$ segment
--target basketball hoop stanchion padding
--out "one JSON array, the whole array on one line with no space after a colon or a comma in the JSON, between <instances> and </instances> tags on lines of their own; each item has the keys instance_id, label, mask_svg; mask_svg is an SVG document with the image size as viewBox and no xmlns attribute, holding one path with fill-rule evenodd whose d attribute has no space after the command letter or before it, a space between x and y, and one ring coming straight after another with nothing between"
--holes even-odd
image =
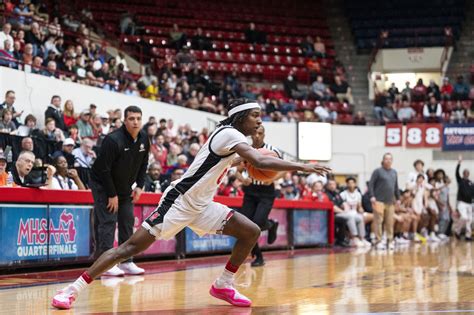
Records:
<instances>
[{"instance_id":1,"label":"basketball hoop stanchion padding","mask_svg":"<svg viewBox=\"0 0 474 315\"><path fill-rule=\"evenodd\" d=\"M22 188L0 187L0 222L2 243L0 243L0 269L9 266L41 266L89 262L93 261L93 253L85 251L84 244L91 244L93 227L88 219L92 213L93 198L90 191L77 191L51 190L31 188ZM334 216L332 202L319 202L276 199L273 207L275 214L282 222L278 234L280 246L266 248L287 248L320 245L332 245L334 241ZM150 207L156 207L162 194L143 193L135 206L135 210L141 214L141 218L145 219L145 210L149 211ZM214 200L231 208L240 209L242 205L243 198L216 196ZM201 239L192 239L197 246L204 245L202 253L211 253L223 252L211 246L206 250L206 241L205 237ZM181 248L179 242L175 251L168 249L166 256L172 257L179 253L186 253L186 248ZM152 257L164 254L160 251L160 247L156 245L156 250L147 252L139 257ZM225 247L224 252L229 252L229 248ZM142 222L137 222L136 228ZM191 251L187 254L197 253Z\"/></svg>"}]
</instances>

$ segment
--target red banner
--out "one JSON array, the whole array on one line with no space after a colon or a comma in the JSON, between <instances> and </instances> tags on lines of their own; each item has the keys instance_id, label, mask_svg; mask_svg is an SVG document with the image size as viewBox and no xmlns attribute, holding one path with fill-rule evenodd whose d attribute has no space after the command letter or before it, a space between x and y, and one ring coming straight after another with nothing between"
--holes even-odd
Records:
<instances>
[{"instance_id":1,"label":"red banner","mask_svg":"<svg viewBox=\"0 0 474 315\"><path fill-rule=\"evenodd\" d=\"M412 148L421 147L441 147L442 143L442 124L407 124L405 142L406 140L406 147Z\"/></svg>"},{"instance_id":2,"label":"red banner","mask_svg":"<svg viewBox=\"0 0 474 315\"><path fill-rule=\"evenodd\" d=\"M402 140L403 140L402 136L403 126L402 124L387 124L385 130L385 146L388 147L395 147L402 146Z\"/></svg>"}]
</instances>

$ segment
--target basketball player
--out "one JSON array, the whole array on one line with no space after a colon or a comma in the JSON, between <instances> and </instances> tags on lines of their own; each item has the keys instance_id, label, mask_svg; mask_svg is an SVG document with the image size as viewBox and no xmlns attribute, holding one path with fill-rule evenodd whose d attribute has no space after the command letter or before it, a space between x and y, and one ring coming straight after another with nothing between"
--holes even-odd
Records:
<instances>
[{"instance_id":1,"label":"basketball player","mask_svg":"<svg viewBox=\"0 0 474 315\"><path fill-rule=\"evenodd\" d=\"M268 230L268 243L271 244L276 240L278 226L278 222L268 218L269 214L272 209L275 198L275 189L273 181L269 182L263 182L248 178L242 179L244 184L243 187L244 195L243 204L240 212L260 227L261 231ZM252 147L257 149L262 148L273 151L281 158L281 154L278 149L264 142L265 136L265 130L262 124L257 130L256 134L252 135ZM251 264L252 267L262 266L265 264L261 250L257 241L252 250L252 255L256 258ZM240 176L240 173L236 173Z\"/></svg>"},{"instance_id":2,"label":"basketball player","mask_svg":"<svg viewBox=\"0 0 474 315\"><path fill-rule=\"evenodd\" d=\"M262 155L248 144L246 136L254 135L262 123L261 116L261 109L258 103L250 102L245 99L236 99L228 105L228 118L222 121L198 153L194 161L184 175L169 186L163 194L158 206L142 224L141 228L136 231L129 240L117 247L105 252L73 283L58 292L51 301L54 308L69 309L78 296L93 280L114 265L144 251L157 239L170 239L187 226L200 235L209 234L223 234L233 236L237 240L223 272L211 286L210 295L236 306L249 307L252 301L238 292L233 285L235 274L254 246L260 234L260 228L244 216L219 203L213 202L213 198L222 179L232 165L238 165L244 159L257 168L281 171L298 171L325 174L329 172L329 168L312 164L293 163L276 158ZM237 153L240 157L234 160Z\"/></svg>"}]
</instances>

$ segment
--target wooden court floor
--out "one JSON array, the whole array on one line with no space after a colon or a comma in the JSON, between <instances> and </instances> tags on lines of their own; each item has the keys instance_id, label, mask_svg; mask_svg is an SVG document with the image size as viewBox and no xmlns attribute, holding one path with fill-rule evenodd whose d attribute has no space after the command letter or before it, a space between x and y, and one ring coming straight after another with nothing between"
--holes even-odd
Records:
<instances>
[{"instance_id":1,"label":"wooden court floor","mask_svg":"<svg viewBox=\"0 0 474 315\"><path fill-rule=\"evenodd\" d=\"M79 297L74 309L67 311L55 311L49 304L54 291L63 287L64 283L46 283L55 281L55 276L30 278L26 275L14 275L0 279L0 314L7 314L187 314L381 314L474 314L474 244L452 241L442 245L414 245L391 252L363 251L356 250L340 252L329 250L305 250L293 252L267 253L267 263L264 267L252 268L247 264L240 269L236 279L237 287L254 301L251 309L233 307L211 297L208 292L211 282L220 274L225 257L206 258L209 262L196 264L186 263L178 271L154 266L150 263L140 264L149 271L145 276L103 279L95 281L87 291ZM81 273L77 269L73 274Z\"/></svg>"}]
</instances>

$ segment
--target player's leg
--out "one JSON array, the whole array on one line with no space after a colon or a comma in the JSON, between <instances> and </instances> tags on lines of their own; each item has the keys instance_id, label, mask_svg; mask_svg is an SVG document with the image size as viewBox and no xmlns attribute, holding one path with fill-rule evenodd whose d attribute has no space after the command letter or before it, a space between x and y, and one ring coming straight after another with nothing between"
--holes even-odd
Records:
<instances>
[{"instance_id":1,"label":"player's leg","mask_svg":"<svg viewBox=\"0 0 474 315\"><path fill-rule=\"evenodd\" d=\"M223 300L233 305L247 307L251 305L251 300L239 293L233 286L235 273L237 272L240 266L245 260L256 242L260 234L260 228L245 216L219 203L212 202L208 207L193 220L189 226L194 231L200 235L208 234L223 234L235 237L236 241L230 258L225 267L223 272L214 283L211 287L210 294L215 297Z\"/></svg>"},{"instance_id":2,"label":"player's leg","mask_svg":"<svg viewBox=\"0 0 474 315\"><path fill-rule=\"evenodd\" d=\"M68 286L56 294L53 299L52 305L57 308L64 309L69 309L81 291L85 289L95 278L113 266L145 250L155 241L155 237L150 234L147 230L142 227L136 232L132 236L129 240L119 246L119 247L110 249L102 254L89 269L88 269L72 284Z\"/></svg>"},{"instance_id":3,"label":"player's leg","mask_svg":"<svg viewBox=\"0 0 474 315\"><path fill-rule=\"evenodd\" d=\"M135 220L134 213L134 208L131 196L127 196L125 197L119 198L118 221L118 237L119 245L123 244L132 236L133 232L133 228ZM131 257L119 264L118 267L127 275L137 275L144 274L145 270L142 268L140 268L133 263L133 257Z\"/></svg>"}]
</instances>

